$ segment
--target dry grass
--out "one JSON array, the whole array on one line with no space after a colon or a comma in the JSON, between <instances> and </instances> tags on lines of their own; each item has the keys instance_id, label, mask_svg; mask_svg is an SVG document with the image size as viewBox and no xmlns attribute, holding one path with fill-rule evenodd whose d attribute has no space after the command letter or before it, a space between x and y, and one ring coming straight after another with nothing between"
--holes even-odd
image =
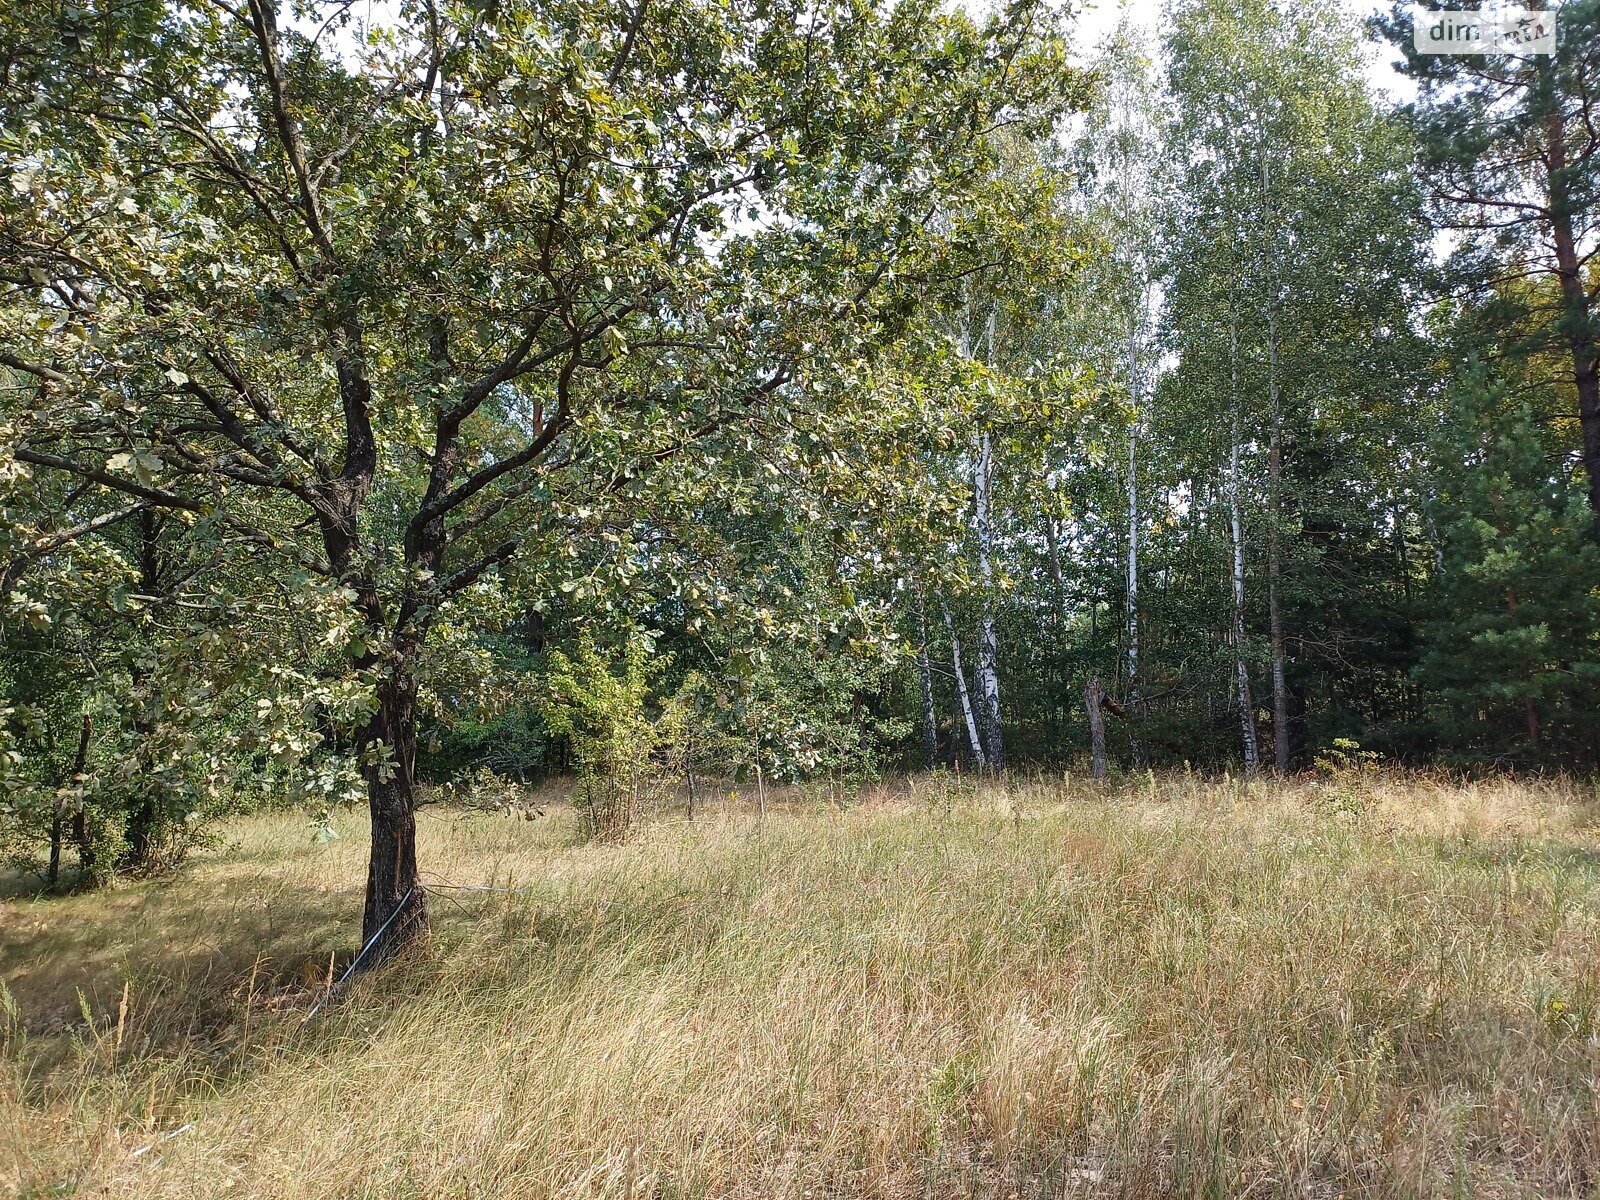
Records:
<instances>
[{"instance_id":1,"label":"dry grass","mask_svg":"<svg viewBox=\"0 0 1600 1200\"><path fill-rule=\"evenodd\" d=\"M1055 779L975 793L928 779L877 789L846 808L792 799L763 820L724 808L691 826L667 820L622 846L574 846L566 810L534 822L432 814L424 819L426 869L457 883L516 882L521 894L436 893L434 943L409 961L366 978L316 1020L303 1020L358 914L364 845L356 836L317 848L297 819L250 820L176 881L0 907L0 962L13 999L0 1073L0 1185L24 1196L553 1197L1595 1196L1600 1185L1600 880L1589 792L1574 784L1458 786L1377 776L1252 789L1182 777L1141 778L1107 794Z\"/></svg>"}]
</instances>

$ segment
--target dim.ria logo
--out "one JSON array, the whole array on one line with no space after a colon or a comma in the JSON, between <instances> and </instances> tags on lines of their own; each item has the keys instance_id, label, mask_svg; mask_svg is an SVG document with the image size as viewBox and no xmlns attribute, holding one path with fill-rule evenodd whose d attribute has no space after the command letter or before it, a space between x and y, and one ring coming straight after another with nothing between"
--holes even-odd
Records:
<instances>
[{"instance_id":1,"label":"dim.ria logo","mask_svg":"<svg viewBox=\"0 0 1600 1200\"><path fill-rule=\"evenodd\" d=\"M1549 55L1556 51L1554 11L1511 7L1451 10L1439 10L1419 6L1413 9L1413 45L1418 54L1476 55L1497 54L1524 55Z\"/></svg>"}]
</instances>

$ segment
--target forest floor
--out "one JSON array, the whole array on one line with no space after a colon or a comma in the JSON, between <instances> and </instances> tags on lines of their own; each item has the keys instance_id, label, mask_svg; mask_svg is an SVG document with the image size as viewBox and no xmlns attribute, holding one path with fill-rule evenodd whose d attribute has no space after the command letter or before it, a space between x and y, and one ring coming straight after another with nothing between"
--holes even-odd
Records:
<instances>
[{"instance_id":1,"label":"forest floor","mask_svg":"<svg viewBox=\"0 0 1600 1200\"><path fill-rule=\"evenodd\" d=\"M978 789L924 776L873 789L844 805L791 796L759 816L741 804L655 821L623 845L578 845L571 810L553 803L538 820L428 808L420 820L426 878L518 892L434 891L432 941L402 962L368 973L307 1020L358 926L366 844L348 814L342 840L316 845L300 815L242 819L175 876L85 895L0 901L0 1191L25 1197L712 1197L1592 1197L1600 1186L1600 839L1593 788L1572 782L1467 784L1375 774L1252 786L1180 776L1139 777L1102 791L1076 779L1038 777Z\"/></svg>"}]
</instances>

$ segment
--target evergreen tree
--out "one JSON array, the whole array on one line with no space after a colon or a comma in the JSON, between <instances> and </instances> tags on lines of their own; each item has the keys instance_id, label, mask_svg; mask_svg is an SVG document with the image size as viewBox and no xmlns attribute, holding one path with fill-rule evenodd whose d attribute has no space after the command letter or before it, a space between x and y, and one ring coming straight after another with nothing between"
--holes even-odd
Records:
<instances>
[{"instance_id":1,"label":"evergreen tree","mask_svg":"<svg viewBox=\"0 0 1600 1200\"><path fill-rule=\"evenodd\" d=\"M1519 400L1478 361L1471 361L1453 385L1438 445L1438 496L1432 516L1441 533L1440 614L1431 627L1417 677L1431 696L1430 712L1443 742L1457 753L1475 761L1592 763L1596 743L1591 719L1600 691L1600 555L1590 536L1586 498L1571 455L1554 449L1527 400Z\"/></svg>"},{"instance_id":2,"label":"evergreen tree","mask_svg":"<svg viewBox=\"0 0 1600 1200\"><path fill-rule=\"evenodd\" d=\"M1386 32L1406 53L1405 71L1419 83L1420 95L1408 112L1419 134L1419 162L1440 222L1461 237L1455 261L1457 288L1497 293L1500 322L1517 326L1525 349L1559 346L1566 356L1565 384L1575 390L1589 505L1600 520L1600 282L1594 271L1600 250L1600 55L1600 0L1569 0L1549 13L1557 34L1555 54L1438 55L1416 53L1409 6L1397 6ZM1546 288L1506 289L1511 280L1537 280L1555 285Z\"/></svg>"}]
</instances>

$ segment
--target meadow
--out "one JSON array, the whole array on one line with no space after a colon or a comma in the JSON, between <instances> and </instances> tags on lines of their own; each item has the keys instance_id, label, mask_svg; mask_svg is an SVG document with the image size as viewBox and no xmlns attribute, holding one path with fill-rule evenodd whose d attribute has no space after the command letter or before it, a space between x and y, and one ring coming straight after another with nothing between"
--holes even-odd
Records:
<instances>
[{"instance_id":1,"label":"meadow","mask_svg":"<svg viewBox=\"0 0 1600 1200\"><path fill-rule=\"evenodd\" d=\"M401 960L362 974L310 1015L354 947L367 849L356 812L322 845L295 814L241 819L175 875L67 897L38 897L12 878L0 904L0 1191L24 1197L662 1197L1580 1197L1600 1190L1600 863L1593 787L1568 780L1485 783L1352 771L1279 783L1142 774L1105 788L1072 776L1034 775L978 786L946 777L909 777L843 796L728 797L689 820L665 814L618 845L583 844L557 796L538 819L425 807L422 862L435 918L431 941Z\"/></svg>"}]
</instances>

